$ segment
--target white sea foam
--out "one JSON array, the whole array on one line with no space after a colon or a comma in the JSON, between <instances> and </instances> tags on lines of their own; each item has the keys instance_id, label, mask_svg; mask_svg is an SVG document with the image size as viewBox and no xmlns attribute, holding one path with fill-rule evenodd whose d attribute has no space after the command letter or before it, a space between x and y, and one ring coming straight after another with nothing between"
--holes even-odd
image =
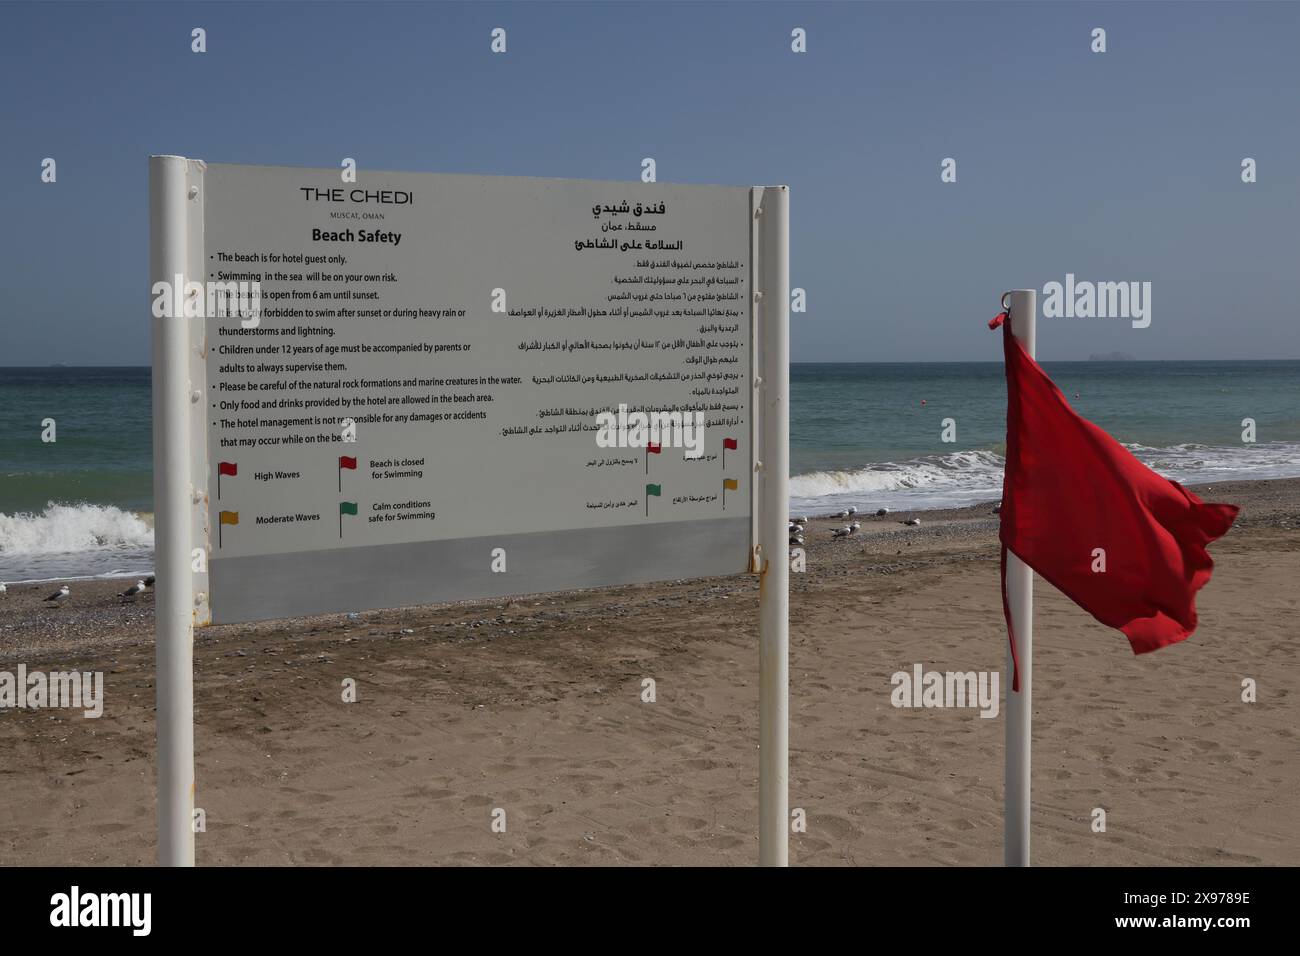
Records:
<instances>
[{"instance_id":1,"label":"white sea foam","mask_svg":"<svg viewBox=\"0 0 1300 956\"><path fill-rule=\"evenodd\" d=\"M1002 456L984 449L913 458L905 461L868 464L853 470L815 472L794 476L790 479L791 511L832 511L852 504L862 510L884 506L895 510L957 507L1000 498L1005 461ZM1275 442L1229 447L1182 444L1158 448L1133 444L1125 445L1137 458L1162 475L1185 484L1202 484L1216 481L1300 477L1300 443Z\"/></svg>"},{"instance_id":2,"label":"white sea foam","mask_svg":"<svg viewBox=\"0 0 1300 956\"><path fill-rule=\"evenodd\" d=\"M49 503L42 513L0 514L0 579L10 583L97 577L131 577L152 572L153 533L151 516L106 505ZM864 510L879 508L926 510L997 500L1001 494L1004 458L989 450L969 450L914 458L899 462L870 463L851 470L820 471L793 476L790 481L791 511L816 513L852 505ZM1134 455L1159 473L1187 485L1232 480L1300 477L1300 442L1277 442L1227 447L1186 444L1157 447L1127 444Z\"/></svg>"},{"instance_id":3,"label":"white sea foam","mask_svg":"<svg viewBox=\"0 0 1300 956\"><path fill-rule=\"evenodd\" d=\"M153 530L147 516L108 505L50 503L41 513L21 512L0 515L0 580L12 581L37 580L61 576L115 576L149 568L152 564Z\"/></svg>"},{"instance_id":4,"label":"white sea foam","mask_svg":"<svg viewBox=\"0 0 1300 956\"><path fill-rule=\"evenodd\" d=\"M1141 460L1159 473L1185 484L1230 480L1279 478L1300 476L1300 443L1273 442L1227 447L1189 443L1157 448L1126 442L1125 447Z\"/></svg>"},{"instance_id":5,"label":"white sea foam","mask_svg":"<svg viewBox=\"0 0 1300 956\"><path fill-rule=\"evenodd\" d=\"M852 471L821 471L792 477L790 481L791 507L793 511L817 511L854 504L860 508L885 506L895 509L927 509L958 506L1000 497L1004 459L991 451L972 450L922 457L900 462L873 463Z\"/></svg>"}]
</instances>

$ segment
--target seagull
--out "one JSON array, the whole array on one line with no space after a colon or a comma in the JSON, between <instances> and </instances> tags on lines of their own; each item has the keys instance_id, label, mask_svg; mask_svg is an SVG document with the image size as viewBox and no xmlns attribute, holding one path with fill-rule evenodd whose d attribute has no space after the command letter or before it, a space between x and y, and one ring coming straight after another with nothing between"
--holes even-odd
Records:
<instances>
[{"instance_id":1,"label":"seagull","mask_svg":"<svg viewBox=\"0 0 1300 956\"><path fill-rule=\"evenodd\" d=\"M791 545L802 546L804 545L804 539L802 535L795 535L789 538L789 542Z\"/></svg>"},{"instance_id":2,"label":"seagull","mask_svg":"<svg viewBox=\"0 0 1300 956\"><path fill-rule=\"evenodd\" d=\"M144 579L144 585L146 588L150 588L154 587L155 582L156 578L152 574Z\"/></svg>"},{"instance_id":3,"label":"seagull","mask_svg":"<svg viewBox=\"0 0 1300 956\"><path fill-rule=\"evenodd\" d=\"M799 516L791 519L793 523L802 525L806 524L808 520L806 516Z\"/></svg>"},{"instance_id":4,"label":"seagull","mask_svg":"<svg viewBox=\"0 0 1300 956\"><path fill-rule=\"evenodd\" d=\"M848 510L844 510L837 513L833 516L841 519L849 518L851 516L851 512Z\"/></svg>"},{"instance_id":5,"label":"seagull","mask_svg":"<svg viewBox=\"0 0 1300 956\"><path fill-rule=\"evenodd\" d=\"M46 598L45 602L54 602L54 606L61 606L70 597L70 588L66 585L62 585L60 589Z\"/></svg>"},{"instance_id":6,"label":"seagull","mask_svg":"<svg viewBox=\"0 0 1300 956\"><path fill-rule=\"evenodd\" d=\"M7 597L7 587L4 582L0 582L0 596L4 596Z\"/></svg>"},{"instance_id":7,"label":"seagull","mask_svg":"<svg viewBox=\"0 0 1300 956\"><path fill-rule=\"evenodd\" d=\"M133 599L148 588L147 587L144 580L138 580L135 584L119 595L123 599Z\"/></svg>"},{"instance_id":8,"label":"seagull","mask_svg":"<svg viewBox=\"0 0 1300 956\"><path fill-rule=\"evenodd\" d=\"M854 521L849 527L849 534L856 533L860 528L860 523Z\"/></svg>"},{"instance_id":9,"label":"seagull","mask_svg":"<svg viewBox=\"0 0 1300 956\"><path fill-rule=\"evenodd\" d=\"M847 515L850 517L856 515L857 511L856 507L851 506L847 510Z\"/></svg>"},{"instance_id":10,"label":"seagull","mask_svg":"<svg viewBox=\"0 0 1300 956\"><path fill-rule=\"evenodd\" d=\"M886 507L882 507L875 512L876 516L883 516L889 514L889 509Z\"/></svg>"},{"instance_id":11,"label":"seagull","mask_svg":"<svg viewBox=\"0 0 1300 956\"><path fill-rule=\"evenodd\" d=\"M994 514L999 514L1002 509L1002 505L1000 501L999 503L994 504L993 511Z\"/></svg>"},{"instance_id":12,"label":"seagull","mask_svg":"<svg viewBox=\"0 0 1300 956\"><path fill-rule=\"evenodd\" d=\"M845 526L841 528L832 529L832 536L836 538L847 536L853 533L851 526Z\"/></svg>"},{"instance_id":13,"label":"seagull","mask_svg":"<svg viewBox=\"0 0 1300 956\"><path fill-rule=\"evenodd\" d=\"M906 519L903 523L908 526L919 526L921 523L920 519L915 517L911 517L913 518Z\"/></svg>"}]
</instances>

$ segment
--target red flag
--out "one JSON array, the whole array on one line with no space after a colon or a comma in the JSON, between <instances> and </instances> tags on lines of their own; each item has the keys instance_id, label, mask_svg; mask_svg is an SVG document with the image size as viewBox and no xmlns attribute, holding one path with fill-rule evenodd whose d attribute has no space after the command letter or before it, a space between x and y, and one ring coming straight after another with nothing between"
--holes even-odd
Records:
<instances>
[{"instance_id":1,"label":"red flag","mask_svg":"<svg viewBox=\"0 0 1300 956\"><path fill-rule=\"evenodd\" d=\"M724 438L723 443L724 449L737 450L738 446L737 440L730 438Z\"/></svg>"},{"instance_id":2,"label":"red flag","mask_svg":"<svg viewBox=\"0 0 1300 956\"><path fill-rule=\"evenodd\" d=\"M354 457L340 456L339 461L339 468L345 468L355 470L357 467L357 459Z\"/></svg>"},{"instance_id":3,"label":"red flag","mask_svg":"<svg viewBox=\"0 0 1300 956\"><path fill-rule=\"evenodd\" d=\"M1210 579L1214 564L1205 547L1228 531L1238 512L1236 505L1204 503L1198 496L1146 467L1102 429L1073 412L1060 391L1011 332L1007 321L1003 333L1008 396L1007 449L1001 516L1003 599L1014 665L1013 690L1019 691L1018 666L1005 585L1006 554L1008 550L1103 624L1123 631L1137 655L1186 639L1197 627L1195 595ZM989 323L994 328L1005 319L1005 312Z\"/></svg>"},{"instance_id":4,"label":"red flag","mask_svg":"<svg viewBox=\"0 0 1300 956\"><path fill-rule=\"evenodd\" d=\"M661 444L659 444L648 442L646 446L646 450L648 453L659 454L661 453Z\"/></svg>"},{"instance_id":5,"label":"red flag","mask_svg":"<svg viewBox=\"0 0 1300 956\"><path fill-rule=\"evenodd\" d=\"M218 469L219 475L237 476L237 463L219 462Z\"/></svg>"}]
</instances>

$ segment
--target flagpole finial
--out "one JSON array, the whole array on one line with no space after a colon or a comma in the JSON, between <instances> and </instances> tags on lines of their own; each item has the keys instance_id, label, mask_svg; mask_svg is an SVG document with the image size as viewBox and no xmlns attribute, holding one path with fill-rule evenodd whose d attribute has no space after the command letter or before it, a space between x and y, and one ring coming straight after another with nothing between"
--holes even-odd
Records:
<instances>
[{"instance_id":1,"label":"flagpole finial","mask_svg":"<svg viewBox=\"0 0 1300 956\"><path fill-rule=\"evenodd\" d=\"M1009 331L1010 323L1010 312L1011 308L1007 298L1013 294L1012 290L1003 293L1000 299L1000 303L1002 311L988 322L988 329L994 330L1006 324Z\"/></svg>"}]
</instances>

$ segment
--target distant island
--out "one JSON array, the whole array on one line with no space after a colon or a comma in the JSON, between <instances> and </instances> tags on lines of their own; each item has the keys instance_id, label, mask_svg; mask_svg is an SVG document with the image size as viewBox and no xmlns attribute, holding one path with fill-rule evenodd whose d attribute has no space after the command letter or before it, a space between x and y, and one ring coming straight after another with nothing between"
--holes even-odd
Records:
<instances>
[{"instance_id":1,"label":"distant island","mask_svg":"<svg viewBox=\"0 0 1300 956\"><path fill-rule=\"evenodd\" d=\"M1088 360L1091 361L1133 361L1134 357L1127 353L1116 351L1115 352L1090 354Z\"/></svg>"}]
</instances>

